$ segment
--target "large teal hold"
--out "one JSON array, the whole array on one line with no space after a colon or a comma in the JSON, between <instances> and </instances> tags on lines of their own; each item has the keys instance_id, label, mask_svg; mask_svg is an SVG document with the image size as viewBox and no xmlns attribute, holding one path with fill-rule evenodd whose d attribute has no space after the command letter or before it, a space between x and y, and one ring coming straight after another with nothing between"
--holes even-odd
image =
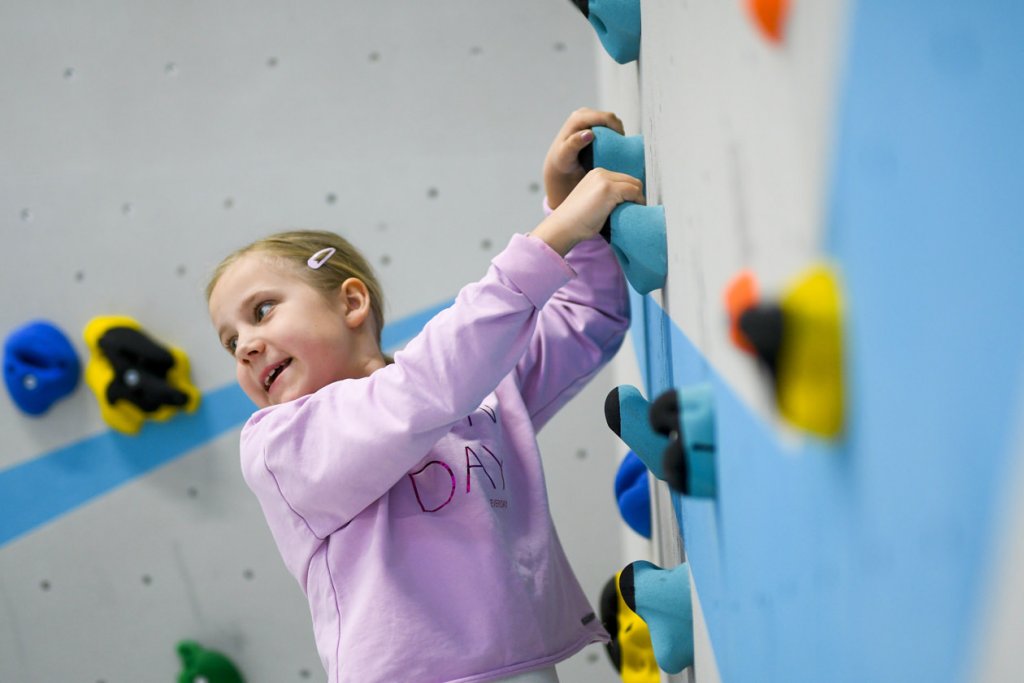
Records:
<instances>
[{"instance_id":1,"label":"large teal hold","mask_svg":"<svg viewBox=\"0 0 1024 683\"><path fill-rule=\"evenodd\" d=\"M710 384L700 383L666 391L653 404L645 399L636 387L622 385L612 390L605 399L605 418L612 431L622 439L657 479L668 482L671 487L684 495L701 498L714 498L717 491L717 469L716 460L717 446L713 390Z\"/></svg>"},{"instance_id":2,"label":"large teal hold","mask_svg":"<svg viewBox=\"0 0 1024 683\"><path fill-rule=\"evenodd\" d=\"M595 137L590 147L592 151L592 166L630 175L640 180L646 189L644 140L642 135L624 136L613 130L602 126L597 126L592 129ZM580 163L586 163L582 158Z\"/></svg>"},{"instance_id":3,"label":"large teal hold","mask_svg":"<svg viewBox=\"0 0 1024 683\"><path fill-rule=\"evenodd\" d=\"M716 495L717 487L716 463L717 443L715 428L713 390L709 384L697 384L679 388L679 399L682 407L680 413L686 463L688 470L688 496L704 498L711 498Z\"/></svg>"},{"instance_id":4,"label":"large teal hold","mask_svg":"<svg viewBox=\"0 0 1024 683\"><path fill-rule=\"evenodd\" d=\"M664 478L672 488L684 495L699 498L714 498L717 493L717 468L716 464L717 444L713 390L710 384L702 383L669 390L655 400L651 409L651 422L655 431L670 438L663 459Z\"/></svg>"},{"instance_id":5,"label":"large teal hold","mask_svg":"<svg viewBox=\"0 0 1024 683\"><path fill-rule=\"evenodd\" d=\"M647 561L636 561L627 566L619 575L619 588L625 602L648 626L655 658L660 668L670 674L680 673L684 668L693 666L694 660L693 616L689 569L685 562L670 570L663 569Z\"/></svg>"},{"instance_id":6,"label":"large teal hold","mask_svg":"<svg viewBox=\"0 0 1024 683\"><path fill-rule=\"evenodd\" d=\"M668 437L658 433L651 426L649 418L651 403L645 399L636 387L629 385L622 385L612 390L606 398L604 409L608 426L625 443L656 478L661 480L665 479L663 460L665 450L669 443Z\"/></svg>"},{"instance_id":7,"label":"large teal hold","mask_svg":"<svg viewBox=\"0 0 1024 683\"><path fill-rule=\"evenodd\" d=\"M626 202L616 207L612 212L606 230L601 233L610 244L618 259L627 280L639 294L646 294L665 285L667 273L667 248L665 215L663 206L647 206Z\"/></svg>"},{"instance_id":8,"label":"large teal hold","mask_svg":"<svg viewBox=\"0 0 1024 683\"><path fill-rule=\"evenodd\" d=\"M572 0L593 26L606 52L618 63L625 64L635 61L639 55L641 31L641 13L640 0Z\"/></svg>"}]
</instances>

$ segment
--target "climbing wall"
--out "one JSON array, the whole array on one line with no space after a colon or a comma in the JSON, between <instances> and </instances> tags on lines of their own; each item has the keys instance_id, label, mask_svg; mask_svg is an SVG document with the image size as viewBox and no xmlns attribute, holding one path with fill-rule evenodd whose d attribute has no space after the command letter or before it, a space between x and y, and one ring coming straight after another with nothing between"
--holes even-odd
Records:
<instances>
[{"instance_id":1,"label":"climbing wall","mask_svg":"<svg viewBox=\"0 0 1024 683\"><path fill-rule=\"evenodd\" d=\"M1024 147L1023 49L1024 11L1011 2L690 2L643 0L639 59L619 66L606 53L601 76L605 105L631 112L626 133L644 135L648 202L664 206L668 271L664 288L634 298L634 358L619 357L624 383L639 380L647 397L705 382L714 392L717 492L711 499L683 496L655 482L657 559L667 568L687 560L698 605L695 615L695 664L671 681L1018 681L1022 620L1019 486L1024 454L1024 318L1020 313ZM842 298L841 312L843 427L835 436L816 435L783 416L777 403L786 373L771 377L757 360L732 342L724 292L743 268L758 276L763 301L779 301L804 269L819 261L830 265ZM754 8L788 5L775 35ZM813 334L786 340L811 354L822 338ZM816 406L830 392L809 387Z\"/></svg>"},{"instance_id":2,"label":"climbing wall","mask_svg":"<svg viewBox=\"0 0 1024 683\"><path fill-rule=\"evenodd\" d=\"M570 3L530 0L501 4L468 0L348 2L97 2L80 5L46 0L0 4L0 82L4 83L0 170L0 217L5 247L0 255L0 285L8 303L0 311L0 330L5 335L31 319L46 318L65 331L80 356L87 354L81 331L94 315L131 315L155 338L186 350L202 401L197 411L127 436L109 428L84 384L41 417L27 417L0 391L0 681L171 681L179 669L174 643L189 637L229 654L252 682L323 680L304 597L277 555L257 504L241 480L237 462L237 430L253 408L234 385L233 361L220 348L206 318L203 287L213 265L229 251L269 232L292 227L332 228L354 241L376 266L388 297L385 345L396 349L465 284L480 277L512 233L531 230L541 217L541 164L550 141L571 110L596 101L595 42ZM617 449L593 423L611 379L605 374L541 434L556 524L586 591L593 601L619 562L617 522L610 490ZM602 649L594 646L559 667L564 681L615 681Z\"/></svg>"}]
</instances>

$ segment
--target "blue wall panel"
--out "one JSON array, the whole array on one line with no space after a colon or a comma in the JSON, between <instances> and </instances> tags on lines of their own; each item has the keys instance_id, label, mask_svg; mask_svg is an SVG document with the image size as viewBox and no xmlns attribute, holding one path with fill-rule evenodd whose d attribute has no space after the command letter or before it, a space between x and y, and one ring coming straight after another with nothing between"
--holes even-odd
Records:
<instances>
[{"instance_id":1,"label":"blue wall panel","mask_svg":"<svg viewBox=\"0 0 1024 683\"><path fill-rule=\"evenodd\" d=\"M755 416L687 338L649 298L644 300L649 393L656 396L666 375L677 385L708 380L715 386L719 444L719 496L715 502L676 498L689 557L723 682L964 681L978 624L982 585L1001 508L996 503L1000 480L1009 472L1013 419L1024 357L1024 7L1011 2L940 3L904 0L855 3L837 129L825 249L842 274L846 298L847 433L834 443L784 438L777 426Z\"/></svg>"}]
</instances>

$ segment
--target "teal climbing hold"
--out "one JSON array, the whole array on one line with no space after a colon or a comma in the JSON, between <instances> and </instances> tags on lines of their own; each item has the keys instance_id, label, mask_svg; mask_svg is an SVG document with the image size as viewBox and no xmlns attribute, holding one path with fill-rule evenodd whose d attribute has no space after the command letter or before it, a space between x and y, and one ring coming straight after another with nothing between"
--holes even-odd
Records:
<instances>
[{"instance_id":1,"label":"teal climbing hold","mask_svg":"<svg viewBox=\"0 0 1024 683\"><path fill-rule=\"evenodd\" d=\"M671 487L684 495L703 498L714 498L717 491L717 470L715 461L717 450L713 388L707 384L698 384L666 391L653 402L650 413L651 424L655 431L669 439L668 445L664 451L663 464L665 479Z\"/></svg>"},{"instance_id":2,"label":"teal climbing hold","mask_svg":"<svg viewBox=\"0 0 1024 683\"><path fill-rule=\"evenodd\" d=\"M580 152L579 161L582 167L588 171L596 167L629 175L638 179L646 188L645 156L643 135L625 136L612 129L602 126L596 126L591 129L594 134L594 141Z\"/></svg>"},{"instance_id":3,"label":"teal climbing hold","mask_svg":"<svg viewBox=\"0 0 1024 683\"><path fill-rule=\"evenodd\" d=\"M238 669L230 659L221 653L213 650L207 649L195 641L183 641L178 644L177 649L183 667L177 678L178 683L244 683L244 679Z\"/></svg>"},{"instance_id":4,"label":"teal climbing hold","mask_svg":"<svg viewBox=\"0 0 1024 683\"><path fill-rule=\"evenodd\" d=\"M685 447L685 456L688 469L688 490L685 494L694 497L710 498L715 496L717 491L716 457L717 449L713 389L708 383L684 387L679 390L679 398L682 404L681 417ZM671 467L672 463L668 462L665 467Z\"/></svg>"},{"instance_id":5,"label":"teal climbing hold","mask_svg":"<svg viewBox=\"0 0 1024 683\"><path fill-rule=\"evenodd\" d=\"M626 605L645 622L649 630L655 658L660 668L670 674L675 674L694 664L693 615L688 564L683 563L671 570L663 569L647 561L636 561L627 566L619 575L619 588Z\"/></svg>"},{"instance_id":6,"label":"teal climbing hold","mask_svg":"<svg viewBox=\"0 0 1024 683\"><path fill-rule=\"evenodd\" d=\"M610 244L620 263L626 278L635 290L642 295L664 286L667 274L667 249L665 214L663 206L647 206L626 202L618 205L612 212L609 220L601 234Z\"/></svg>"},{"instance_id":7,"label":"teal climbing hold","mask_svg":"<svg viewBox=\"0 0 1024 683\"><path fill-rule=\"evenodd\" d=\"M645 399L637 388L630 385L622 385L612 390L606 398L604 405L606 421L611 430L624 441L656 478L664 480L663 458L665 450L669 443L669 438L657 432L651 427L648 416L652 405Z\"/></svg>"},{"instance_id":8,"label":"teal climbing hold","mask_svg":"<svg viewBox=\"0 0 1024 683\"><path fill-rule=\"evenodd\" d=\"M641 11L640 0L572 0L592 25L606 52L618 63L626 64L636 60L639 55L641 31Z\"/></svg>"},{"instance_id":9,"label":"teal climbing hold","mask_svg":"<svg viewBox=\"0 0 1024 683\"><path fill-rule=\"evenodd\" d=\"M665 216L663 206L646 206L628 202L614 208L600 234L611 244L629 282L638 293L645 294L664 286L667 274L667 250ZM633 176L645 184L645 158L643 136L624 136L606 127L593 127L594 141L580 152L579 161L582 167L588 171L596 167Z\"/></svg>"}]
</instances>

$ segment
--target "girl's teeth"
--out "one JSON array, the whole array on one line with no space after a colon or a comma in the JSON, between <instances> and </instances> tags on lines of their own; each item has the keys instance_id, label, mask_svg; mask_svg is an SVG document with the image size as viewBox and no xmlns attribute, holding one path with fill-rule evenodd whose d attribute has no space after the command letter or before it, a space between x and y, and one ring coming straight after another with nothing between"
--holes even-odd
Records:
<instances>
[{"instance_id":1,"label":"girl's teeth","mask_svg":"<svg viewBox=\"0 0 1024 683\"><path fill-rule=\"evenodd\" d=\"M267 377L264 383L265 385L265 389L269 389L269 388L276 378L286 366L290 364L290 361L286 361L275 367Z\"/></svg>"}]
</instances>

